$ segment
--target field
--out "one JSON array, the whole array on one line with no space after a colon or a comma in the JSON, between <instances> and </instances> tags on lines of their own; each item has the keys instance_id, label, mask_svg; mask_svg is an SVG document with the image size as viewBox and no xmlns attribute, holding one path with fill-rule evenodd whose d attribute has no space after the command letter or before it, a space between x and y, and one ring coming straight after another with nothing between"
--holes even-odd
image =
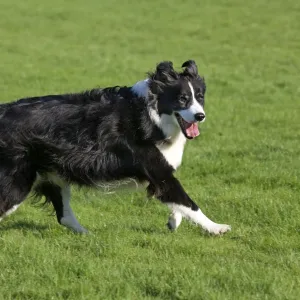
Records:
<instances>
[{"instance_id":1,"label":"field","mask_svg":"<svg viewBox=\"0 0 300 300\"><path fill-rule=\"evenodd\" d=\"M73 190L73 208L81 223L90 231L90 235L76 235L57 224L51 209L42 209L28 201L14 214L0 224L0 299L196 299L299 299L300 291L300 79L300 2L293 0L260 0L248 1L228 0L118 1L114 0L18 1L0 0L0 77L1 103L27 96L79 91L99 86L130 85L141 79L161 60L172 60L177 69L187 59L195 59L207 83L206 111L207 117L200 137L187 143L183 164L176 174L188 192L212 220L232 225L232 232L220 237L213 237L204 233L196 226L185 221L175 233L170 233L165 226L169 211L156 200L147 200L143 192L108 194L95 190Z\"/></svg>"}]
</instances>

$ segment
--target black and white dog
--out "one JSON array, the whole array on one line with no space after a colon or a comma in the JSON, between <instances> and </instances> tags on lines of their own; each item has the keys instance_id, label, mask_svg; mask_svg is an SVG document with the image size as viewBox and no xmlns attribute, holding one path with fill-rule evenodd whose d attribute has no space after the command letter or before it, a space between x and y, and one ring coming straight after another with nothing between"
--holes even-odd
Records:
<instances>
[{"instance_id":1,"label":"black and white dog","mask_svg":"<svg viewBox=\"0 0 300 300\"><path fill-rule=\"evenodd\" d=\"M32 190L53 204L59 223L77 232L87 231L78 222L70 206L70 184L93 186L99 186L121 181L129 178L141 183L146 181L148 194L154 196L167 205L172 211L167 225L173 231L180 225L182 217L186 217L212 234L220 234L230 230L230 226L215 223L205 216L199 208L188 196L179 182L173 175L174 170L180 165L186 139L192 139L199 135L198 123L205 120L204 106L205 82L199 75L195 61L189 60L182 65L183 72L175 71L171 62L161 62L154 72L149 74L146 80L138 82L133 87L117 87L91 90L83 93L47 96L22 99L12 103L0 105L0 219L13 212Z\"/></svg>"}]
</instances>

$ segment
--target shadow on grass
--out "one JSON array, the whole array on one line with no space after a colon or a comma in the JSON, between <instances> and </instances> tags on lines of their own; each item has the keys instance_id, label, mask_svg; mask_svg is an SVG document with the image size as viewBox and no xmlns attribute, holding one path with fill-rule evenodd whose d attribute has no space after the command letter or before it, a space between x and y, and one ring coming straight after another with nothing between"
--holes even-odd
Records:
<instances>
[{"instance_id":1,"label":"shadow on grass","mask_svg":"<svg viewBox=\"0 0 300 300\"><path fill-rule=\"evenodd\" d=\"M37 224L31 221L30 222L26 221L5 222L5 220L0 223L0 231L16 230L25 230L32 231L36 230L40 231L43 230L48 229L48 227L44 225Z\"/></svg>"}]
</instances>

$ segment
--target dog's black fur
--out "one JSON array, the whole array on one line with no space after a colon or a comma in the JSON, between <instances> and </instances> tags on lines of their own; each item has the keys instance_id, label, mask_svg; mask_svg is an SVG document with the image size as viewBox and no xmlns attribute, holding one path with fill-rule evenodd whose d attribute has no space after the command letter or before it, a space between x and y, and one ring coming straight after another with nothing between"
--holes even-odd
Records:
<instances>
[{"instance_id":1,"label":"dog's black fur","mask_svg":"<svg viewBox=\"0 0 300 300\"><path fill-rule=\"evenodd\" d=\"M205 81L199 76L196 64L192 60L183 63L184 71L180 73L175 71L171 62L163 62L158 65L155 72L149 74L149 89L147 101L134 93L130 87L116 87L92 90L83 93L47 96L22 99L12 103L0 105L0 217L15 205L20 204L30 192L33 186L36 193L45 196L47 200L53 203L59 222L63 216L63 206L60 185L47 179L47 174L54 174L65 182L79 185L94 186L99 182L109 182L129 178L133 178L139 182L149 182L147 189L149 195L153 195L163 202L180 204L195 211L199 209L186 193L179 182L173 175L174 169L166 160L156 146L159 143L169 143L162 129L154 123L149 114L149 108L157 110L159 114L171 114L175 111L188 107L188 98L184 104L180 96L188 80L193 83L201 104L204 105ZM44 179L35 184L38 174Z\"/></svg>"}]
</instances>

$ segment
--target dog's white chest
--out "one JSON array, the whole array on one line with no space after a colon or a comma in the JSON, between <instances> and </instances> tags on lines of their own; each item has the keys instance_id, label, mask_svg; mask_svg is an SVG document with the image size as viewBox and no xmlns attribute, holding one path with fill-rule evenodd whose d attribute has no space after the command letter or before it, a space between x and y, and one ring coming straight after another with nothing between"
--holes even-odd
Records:
<instances>
[{"instance_id":1,"label":"dog's white chest","mask_svg":"<svg viewBox=\"0 0 300 300\"><path fill-rule=\"evenodd\" d=\"M180 132L172 142L171 144L165 144L157 145L157 147L164 156L165 158L168 162L175 170L181 165L184 148L186 140L183 134Z\"/></svg>"}]
</instances>

